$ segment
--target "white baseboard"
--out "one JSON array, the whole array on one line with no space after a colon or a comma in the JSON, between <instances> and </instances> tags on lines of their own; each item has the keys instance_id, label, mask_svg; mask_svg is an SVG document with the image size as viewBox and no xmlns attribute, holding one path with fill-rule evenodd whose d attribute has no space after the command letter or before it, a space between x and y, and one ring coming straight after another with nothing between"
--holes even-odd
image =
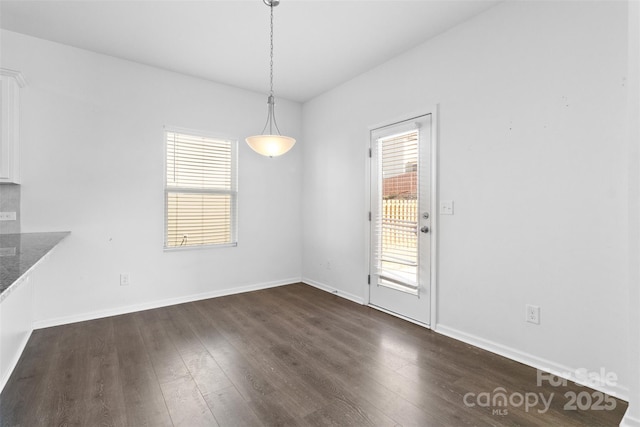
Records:
<instances>
[{"instance_id":1,"label":"white baseboard","mask_svg":"<svg viewBox=\"0 0 640 427\"><path fill-rule=\"evenodd\" d=\"M363 298L337 289L322 283L313 280L308 278L303 277L302 282L306 284L333 294L349 300L357 303L363 305L365 304Z\"/></svg>"},{"instance_id":2,"label":"white baseboard","mask_svg":"<svg viewBox=\"0 0 640 427\"><path fill-rule=\"evenodd\" d=\"M574 377L567 376L567 373L575 373L578 369L565 366L494 342L489 340L451 328L441 324L437 324L433 331L441 334L510 359L574 382L578 380ZM618 385L612 387L587 385L589 387L628 402L628 398L629 390L625 387Z\"/></svg>"},{"instance_id":3,"label":"white baseboard","mask_svg":"<svg viewBox=\"0 0 640 427\"><path fill-rule=\"evenodd\" d=\"M39 329L56 326L102 318L112 316L125 314L162 307L218 297L253 291L286 285L301 282L300 276L276 281L259 283L243 286L172 298L119 307L55 318L39 320L33 323L33 329Z\"/></svg>"},{"instance_id":4,"label":"white baseboard","mask_svg":"<svg viewBox=\"0 0 640 427\"><path fill-rule=\"evenodd\" d=\"M14 359L10 361L9 367L0 380L0 393L1 393L18 363L20 358L22 354L33 331L33 328L25 337L18 347L20 349L14 355Z\"/></svg>"}]
</instances>

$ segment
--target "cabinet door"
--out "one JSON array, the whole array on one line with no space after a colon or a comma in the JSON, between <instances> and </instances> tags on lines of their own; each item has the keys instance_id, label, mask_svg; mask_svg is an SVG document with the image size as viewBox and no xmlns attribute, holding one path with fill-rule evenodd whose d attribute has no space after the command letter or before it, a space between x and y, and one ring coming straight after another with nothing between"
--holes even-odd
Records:
<instances>
[{"instance_id":1,"label":"cabinet door","mask_svg":"<svg viewBox=\"0 0 640 427\"><path fill-rule=\"evenodd\" d=\"M20 128L19 123L19 91L24 81L19 73L10 70L0 69L0 97L1 101L0 110L0 183L19 183L19 132Z\"/></svg>"}]
</instances>

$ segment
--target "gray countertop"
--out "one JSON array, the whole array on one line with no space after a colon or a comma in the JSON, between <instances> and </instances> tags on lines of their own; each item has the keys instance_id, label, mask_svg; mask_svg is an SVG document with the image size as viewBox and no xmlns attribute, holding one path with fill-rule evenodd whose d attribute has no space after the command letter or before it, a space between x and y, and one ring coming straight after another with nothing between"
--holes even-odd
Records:
<instances>
[{"instance_id":1,"label":"gray countertop","mask_svg":"<svg viewBox=\"0 0 640 427\"><path fill-rule=\"evenodd\" d=\"M0 302L4 299L9 292L5 292L57 245L62 240L71 233L68 232L48 232L40 233L0 234Z\"/></svg>"}]
</instances>

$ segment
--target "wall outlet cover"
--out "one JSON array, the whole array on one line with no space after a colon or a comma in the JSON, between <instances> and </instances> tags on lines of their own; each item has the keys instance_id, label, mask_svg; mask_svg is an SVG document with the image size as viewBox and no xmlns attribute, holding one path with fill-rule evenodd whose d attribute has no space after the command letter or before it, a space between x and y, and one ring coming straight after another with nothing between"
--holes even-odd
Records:
<instances>
[{"instance_id":1,"label":"wall outlet cover","mask_svg":"<svg viewBox=\"0 0 640 427\"><path fill-rule=\"evenodd\" d=\"M12 221L16 220L16 212L0 212L0 221Z\"/></svg>"},{"instance_id":2,"label":"wall outlet cover","mask_svg":"<svg viewBox=\"0 0 640 427\"><path fill-rule=\"evenodd\" d=\"M130 277L129 273L121 273L120 276L120 286L129 286L130 284Z\"/></svg>"},{"instance_id":3,"label":"wall outlet cover","mask_svg":"<svg viewBox=\"0 0 640 427\"><path fill-rule=\"evenodd\" d=\"M538 306L527 304L526 307L526 321L530 323L536 324L540 324L540 307Z\"/></svg>"}]
</instances>

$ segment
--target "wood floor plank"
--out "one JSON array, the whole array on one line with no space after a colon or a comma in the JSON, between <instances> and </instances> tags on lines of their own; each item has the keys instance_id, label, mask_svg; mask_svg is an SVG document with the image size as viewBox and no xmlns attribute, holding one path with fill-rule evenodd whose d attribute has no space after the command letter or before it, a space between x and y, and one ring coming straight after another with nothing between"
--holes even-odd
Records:
<instances>
[{"instance_id":1,"label":"wood floor plank","mask_svg":"<svg viewBox=\"0 0 640 427\"><path fill-rule=\"evenodd\" d=\"M82 425L113 427L126 425L126 414L122 386L119 376L119 362L115 342L113 323L111 317L90 322L86 326L89 333L88 340L88 365L86 375L88 388L84 393L83 412Z\"/></svg>"},{"instance_id":2,"label":"wood floor plank","mask_svg":"<svg viewBox=\"0 0 640 427\"><path fill-rule=\"evenodd\" d=\"M253 337L251 345L243 338L233 338L230 345L235 348L237 355L242 355L242 364L240 370L233 370L226 371L228 376L236 383L242 395L251 403L262 402L268 407L273 404L269 399L278 389L285 398L277 402L289 415L291 419L297 419L319 408L324 404L321 397L297 378L291 375L278 361L267 356L264 349L280 341L281 337L273 334L269 328L265 327L266 319L262 317L263 311L253 307L246 312L237 309L238 302L242 300L240 295L236 295L228 299L228 303L225 307L226 322L234 325L234 330L240 337L249 336ZM224 365L226 361L226 352L230 349L214 349L213 354L219 362ZM270 385L266 389L261 386L259 382Z\"/></svg>"},{"instance_id":3,"label":"wood floor plank","mask_svg":"<svg viewBox=\"0 0 640 427\"><path fill-rule=\"evenodd\" d=\"M16 369L5 386L5 390L9 390L13 392L0 394L0 426L5 427L23 425L28 425L32 426L41 425L32 406L33 402L42 402L47 376L52 374L51 366L53 362L51 355L51 349L55 347L55 337L58 333L48 328L34 331L26 346L23 354L18 363L20 369Z\"/></svg>"},{"instance_id":4,"label":"wood floor plank","mask_svg":"<svg viewBox=\"0 0 640 427\"><path fill-rule=\"evenodd\" d=\"M183 309L181 313L189 325L191 330L205 348L209 350L224 346L228 346L229 342L225 336L215 325L213 320L207 315L208 313L207 309L198 309L198 302L195 303L187 304L183 305Z\"/></svg>"},{"instance_id":5,"label":"wood floor plank","mask_svg":"<svg viewBox=\"0 0 640 427\"><path fill-rule=\"evenodd\" d=\"M139 330L156 374L160 383L168 382L189 377L189 373L173 342L169 337L166 330L169 320L165 317L161 317L159 313L166 313L166 309L161 310L151 310L135 313L136 324Z\"/></svg>"},{"instance_id":6,"label":"wood floor plank","mask_svg":"<svg viewBox=\"0 0 640 427\"><path fill-rule=\"evenodd\" d=\"M144 427L169 426L173 425L156 375L142 338L138 329L135 314L113 317L115 343L118 354L119 370L119 377L122 387L127 425Z\"/></svg>"},{"instance_id":7,"label":"wood floor plank","mask_svg":"<svg viewBox=\"0 0 640 427\"><path fill-rule=\"evenodd\" d=\"M379 388L379 385L375 385L363 390L361 396L376 407L399 425L406 427L440 426L442 422L436 413L425 411L394 393L389 393L384 398L374 397L375 390Z\"/></svg>"},{"instance_id":8,"label":"wood floor plank","mask_svg":"<svg viewBox=\"0 0 640 427\"><path fill-rule=\"evenodd\" d=\"M301 419L296 417L291 413L290 408L296 404L291 401L290 397L284 394L279 390L275 390L270 393L255 395L247 402L250 407L262 424L266 426L276 426L291 427L304 426L309 425Z\"/></svg>"},{"instance_id":9,"label":"wood floor plank","mask_svg":"<svg viewBox=\"0 0 640 427\"><path fill-rule=\"evenodd\" d=\"M233 427L237 426L256 427L260 427L264 425L259 419L234 386L231 386L206 395L205 399L216 420L221 427Z\"/></svg>"},{"instance_id":10,"label":"wood floor plank","mask_svg":"<svg viewBox=\"0 0 640 427\"><path fill-rule=\"evenodd\" d=\"M292 291L291 298L299 305L307 309L307 315L304 320L318 329L323 329L333 335L337 341L347 346L357 343L366 354L376 354L379 362L392 369L397 369L409 363L410 359L399 353L389 344L384 352L379 351L379 344L385 344L385 336L370 325L364 325L351 321L352 314L347 310L340 311L340 306L335 306L329 301L313 302Z\"/></svg>"},{"instance_id":11,"label":"wood floor plank","mask_svg":"<svg viewBox=\"0 0 640 427\"><path fill-rule=\"evenodd\" d=\"M82 425L94 425L114 427L127 425L122 386L119 375L119 363L116 348L108 348L103 353L90 356L88 367L88 381L89 385L83 406L87 407L83 416Z\"/></svg>"},{"instance_id":12,"label":"wood floor plank","mask_svg":"<svg viewBox=\"0 0 640 427\"><path fill-rule=\"evenodd\" d=\"M39 423L43 425L81 425L85 414L84 407L84 399L90 387L89 380L87 374L89 366L89 351L88 342L91 331L95 329L95 323L87 322L81 322L64 329L59 339L56 343L56 348L52 355L54 360L51 369L52 375L48 375L48 380L45 385L45 393L36 415Z\"/></svg>"},{"instance_id":13,"label":"wood floor plank","mask_svg":"<svg viewBox=\"0 0 640 427\"><path fill-rule=\"evenodd\" d=\"M237 295L233 300L237 306L234 314L247 329L245 333L253 337L250 341L246 339L236 340L231 343L234 346L269 378L270 383L284 394L289 396L298 403L288 409L296 417L301 418L329 403L327 399L313 387L309 387L302 377L296 374L299 366L291 366L285 361L273 356L273 348L277 346L284 346L295 345L303 339L294 331L287 334L282 334L277 332L284 330L273 315L278 310L270 310L245 299L245 295ZM268 306L269 297L261 294L261 300ZM252 310L246 311L242 310L242 306L249 306Z\"/></svg>"},{"instance_id":14,"label":"wood floor plank","mask_svg":"<svg viewBox=\"0 0 640 427\"><path fill-rule=\"evenodd\" d=\"M566 410L564 392L596 392L571 383L558 387L537 384L537 370L300 283L269 289L34 331L14 372L0 396L0 427L27 427L57 425L104 426L320 426L324 425L355 426L617 426L628 404L617 399L612 410ZM496 412L496 408L465 403L466 394L476 395L503 389L508 394L540 393L554 397L547 411L540 405L530 408L507 406L505 412Z\"/></svg>"},{"instance_id":15,"label":"wood floor plank","mask_svg":"<svg viewBox=\"0 0 640 427\"><path fill-rule=\"evenodd\" d=\"M220 367L191 328L188 320L184 313L185 309L184 305L167 308L167 312L171 314L170 321L165 325L168 336L172 340L186 367L191 376L194 380L203 396L232 386L231 382L226 376Z\"/></svg>"},{"instance_id":16,"label":"wood floor plank","mask_svg":"<svg viewBox=\"0 0 640 427\"><path fill-rule=\"evenodd\" d=\"M247 402L260 396L266 395L275 391L275 387L269 381L264 372L252 364L242 353L230 345L227 347L221 347L211 350L212 355L216 361Z\"/></svg>"},{"instance_id":17,"label":"wood floor plank","mask_svg":"<svg viewBox=\"0 0 640 427\"><path fill-rule=\"evenodd\" d=\"M196 384L191 377L181 377L169 382L163 382L161 386L166 403L174 426L187 427L210 427L219 426Z\"/></svg>"},{"instance_id":18,"label":"wood floor plank","mask_svg":"<svg viewBox=\"0 0 640 427\"><path fill-rule=\"evenodd\" d=\"M195 302L194 305L208 321L227 341L231 341L243 338L243 332L242 328L234 318L229 315L228 308L231 304L231 300L227 297L205 300Z\"/></svg>"},{"instance_id":19,"label":"wood floor plank","mask_svg":"<svg viewBox=\"0 0 640 427\"><path fill-rule=\"evenodd\" d=\"M289 398L288 402L294 402L287 407L287 411L296 418L302 418L310 413L315 411L329 403L327 399L314 388L309 386L300 376L296 375L295 369L290 369L284 361L273 358L270 348L258 348L243 340L236 340L231 344L246 357L268 377L271 385L277 390Z\"/></svg>"},{"instance_id":20,"label":"wood floor plank","mask_svg":"<svg viewBox=\"0 0 640 427\"><path fill-rule=\"evenodd\" d=\"M398 424L391 419L383 415L373 414L350 401L346 400L336 399L329 405L307 416L304 420L313 426L368 426L372 427L395 426Z\"/></svg>"}]
</instances>

